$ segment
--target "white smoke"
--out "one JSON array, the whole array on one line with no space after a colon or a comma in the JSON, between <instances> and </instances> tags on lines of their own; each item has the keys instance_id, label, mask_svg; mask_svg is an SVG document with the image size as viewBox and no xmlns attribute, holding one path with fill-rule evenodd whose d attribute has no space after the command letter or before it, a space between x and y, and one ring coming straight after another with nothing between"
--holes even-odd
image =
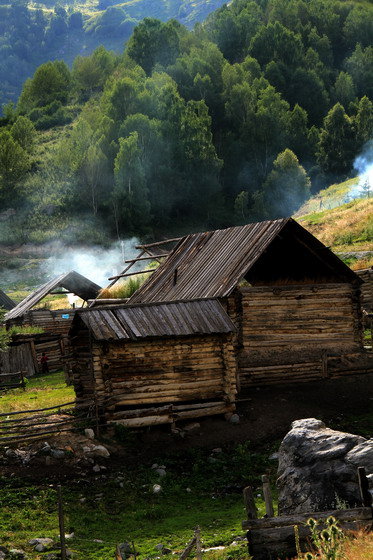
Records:
<instances>
[{"instance_id":1,"label":"white smoke","mask_svg":"<svg viewBox=\"0 0 373 560\"><path fill-rule=\"evenodd\" d=\"M43 267L47 275L52 278L73 270L81 274L102 287L106 287L109 283L108 278L114 276L119 273L127 266L123 261L133 258L138 255L139 251L134 247L141 242L136 238L133 238L117 242L109 248L97 247L67 247L62 244L58 244L53 247L52 255L43 263Z\"/></svg>"},{"instance_id":2,"label":"white smoke","mask_svg":"<svg viewBox=\"0 0 373 560\"><path fill-rule=\"evenodd\" d=\"M372 140L366 144L362 153L354 160L354 168L357 172L359 179L358 183L348 193L350 198L354 198L367 197L373 195L373 140Z\"/></svg>"}]
</instances>

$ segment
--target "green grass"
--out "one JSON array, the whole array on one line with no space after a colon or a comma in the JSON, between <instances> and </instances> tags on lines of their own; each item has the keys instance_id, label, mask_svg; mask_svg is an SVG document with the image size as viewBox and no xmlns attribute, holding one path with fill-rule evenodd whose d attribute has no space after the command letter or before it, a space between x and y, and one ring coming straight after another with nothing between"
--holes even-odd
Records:
<instances>
[{"instance_id":1,"label":"green grass","mask_svg":"<svg viewBox=\"0 0 373 560\"><path fill-rule=\"evenodd\" d=\"M266 450L260 454L250 451L249 446L232 446L228 453L221 453L216 463L209 463L207 452L193 450L177 456L164 454L156 461L167 466L167 476L161 479L151 468L151 464L128 464L124 462L120 472L104 479L71 482L63 488L67 532L73 529L76 536L69 543L69 547L73 552L75 560L105 560L113 557L116 544L125 541L134 543L141 559L155 559L160 555L155 546L160 543L174 551L180 553L191 538L195 527L200 526L204 547L228 546L239 536L244 536L240 525L245 516L244 506L241 492L229 493L224 490L228 482L260 484L259 476L263 471L267 456ZM56 490L48 485L24 487L22 480L3 479L0 503L0 531L3 545L24 548L32 559L40 558L27 544L32 537L48 536L57 539L58 527ZM218 557L223 558L248 558L246 543L242 542L239 546L229 547ZM155 495L151 490L154 483L161 483L163 492ZM263 500L258 496L257 503L260 515L264 514ZM205 558L217 557L215 553Z\"/></svg>"},{"instance_id":2,"label":"green grass","mask_svg":"<svg viewBox=\"0 0 373 560\"><path fill-rule=\"evenodd\" d=\"M75 400L74 389L70 386L66 386L63 372L57 372L45 375L29 378L25 391L22 389L17 389L10 391L5 394L0 396L0 413L49 407Z\"/></svg>"}]
</instances>

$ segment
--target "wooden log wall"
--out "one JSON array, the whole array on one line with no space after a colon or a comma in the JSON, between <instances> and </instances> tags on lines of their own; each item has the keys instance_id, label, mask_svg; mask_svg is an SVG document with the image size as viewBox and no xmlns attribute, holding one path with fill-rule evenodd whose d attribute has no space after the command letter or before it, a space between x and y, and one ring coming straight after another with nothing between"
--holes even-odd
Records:
<instances>
[{"instance_id":1,"label":"wooden log wall","mask_svg":"<svg viewBox=\"0 0 373 560\"><path fill-rule=\"evenodd\" d=\"M32 350L31 343L27 342L26 343L16 344L11 343L8 349L4 352L0 352L0 373L9 373L21 371L27 372L27 376L33 376L37 371L37 365L35 362Z\"/></svg>"},{"instance_id":2,"label":"wooden log wall","mask_svg":"<svg viewBox=\"0 0 373 560\"><path fill-rule=\"evenodd\" d=\"M361 287L362 299L362 306L365 311L369 313L373 313L373 268L366 269L358 270L356 272L358 275L364 282Z\"/></svg>"},{"instance_id":3,"label":"wooden log wall","mask_svg":"<svg viewBox=\"0 0 373 560\"><path fill-rule=\"evenodd\" d=\"M236 365L232 341L230 335L204 336L182 338L144 339L132 342L92 342L91 369L87 367L86 359L89 351L87 336L81 333L72 339L74 359L74 383L78 397L90 397L95 393L99 407L105 411L106 419L130 426L148 425L174 422L177 418L194 418L233 411L236 391ZM79 353L81 362L76 363L76 357Z\"/></svg>"},{"instance_id":4,"label":"wooden log wall","mask_svg":"<svg viewBox=\"0 0 373 560\"><path fill-rule=\"evenodd\" d=\"M241 288L242 300L242 318L238 352L239 370L242 387L253 385L268 384L297 381L307 381L328 376L328 360L330 355L338 356L363 352L362 335L362 319L359 293L359 289L347 284L321 284L317 285L262 287L249 287Z\"/></svg>"}]
</instances>

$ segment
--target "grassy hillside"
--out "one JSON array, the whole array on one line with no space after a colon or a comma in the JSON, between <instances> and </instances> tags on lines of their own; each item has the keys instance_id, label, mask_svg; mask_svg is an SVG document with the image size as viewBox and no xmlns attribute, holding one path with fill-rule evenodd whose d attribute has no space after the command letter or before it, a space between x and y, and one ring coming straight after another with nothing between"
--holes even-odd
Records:
<instances>
[{"instance_id":1,"label":"grassy hillside","mask_svg":"<svg viewBox=\"0 0 373 560\"><path fill-rule=\"evenodd\" d=\"M300 224L308 230L324 243L338 253L361 252L372 252L365 255L357 255L357 259L347 259L348 264L355 269L367 267L373 265L373 198L366 198L362 199L356 199L331 209L310 213L297 218ZM330 199L326 192L329 191L329 195L336 191L336 186L334 185L322 193L321 199ZM318 202L313 199L304 206L311 209Z\"/></svg>"}]
</instances>

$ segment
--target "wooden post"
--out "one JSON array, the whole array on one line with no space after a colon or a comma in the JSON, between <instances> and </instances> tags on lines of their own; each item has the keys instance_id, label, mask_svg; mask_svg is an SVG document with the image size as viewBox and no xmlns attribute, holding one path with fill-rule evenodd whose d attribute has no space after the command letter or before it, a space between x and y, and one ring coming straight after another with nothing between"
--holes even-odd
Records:
<instances>
[{"instance_id":1,"label":"wooden post","mask_svg":"<svg viewBox=\"0 0 373 560\"><path fill-rule=\"evenodd\" d=\"M122 556L121 554L119 545L117 543L116 547L115 556L115 560L122 560Z\"/></svg>"},{"instance_id":2,"label":"wooden post","mask_svg":"<svg viewBox=\"0 0 373 560\"><path fill-rule=\"evenodd\" d=\"M257 519L257 509L255 503L254 497L253 490L251 486L247 486L243 491L243 495L245 507L248 519Z\"/></svg>"},{"instance_id":3,"label":"wooden post","mask_svg":"<svg viewBox=\"0 0 373 560\"><path fill-rule=\"evenodd\" d=\"M369 491L369 483L366 474L365 468L363 467L358 467L358 472L359 488L363 507L370 507L372 504L372 497Z\"/></svg>"},{"instance_id":4,"label":"wooden post","mask_svg":"<svg viewBox=\"0 0 373 560\"><path fill-rule=\"evenodd\" d=\"M188 544L181 554L179 558L179 560L186 560L192 550L196 544L196 539L194 536L193 538Z\"/></svg>"},{"instance_id":5,"label":"wooden post","mask_svg":"<svg viewBox=\"0 0 373 560\"><path fill-rule=\"evenodd\" d=\"M57 485L58 501L58 506L59 528L60 533L61 551L61 560L66 560L66 551L65 534L64 519L64 515L62 499L61 485Z\"/></svg>"},{"instance_id":6,"label":"wooden post","mask_svg":"<svg viewBox=\"0 0 373 560\"><path fill-rule=\"evenodd\" d=\"M202 560L202 551L200 533L200 528L198 525L195 530L196 549L196 559L198 560Z\"/></svg>"},{"instance_id":7,"label":"wooden post","mask_svg":"<svg viewBox=\"0 0 373 560\"><path fill-rule=\"evenodd\" d=\"M267 517L274 517L274 513L272 497L270 485L268 476L263 474L262 478L263 488L263 494L265 502L265 505Z\"/></svg>"}]
</instances>

